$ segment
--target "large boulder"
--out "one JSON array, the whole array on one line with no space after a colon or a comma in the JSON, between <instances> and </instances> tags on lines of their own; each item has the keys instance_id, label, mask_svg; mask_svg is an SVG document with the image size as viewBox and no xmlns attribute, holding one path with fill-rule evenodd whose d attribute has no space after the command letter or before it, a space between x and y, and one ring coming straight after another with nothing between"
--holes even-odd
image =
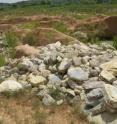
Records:
<instances>
[{"instance_id":1,"label":"large boulder","mask_svg":"<svg viewBox=\"0 0 117 124\"><path fill-rule=\"evenodd\" d=\"M7 81L3 81L0 85L0 92L9 92L18 91L22 89L23 89L22 85L18 82L14 80L5 80Z\"/></svg>"},{"instance_id":2,"label":"large boulder","mask_svg":"<svg viewBox=\"0 0 117 124\"><path fill-rule=\"evenodd\" d=\"M75 67L70 67L72 68L69 68L68 72L68 76L71 77L69 78L80 82L88 80L89 75L88 72L87 72L82 69L78 67L74 68Z\"/></svg>"},{"instance_id":3,"label":"large boulder","mask_svg":"<svg viewBox=\"0 0 117 124\"><path fill-rule=\"evenodd\" d=\"M100 67L102 70L101 74L100 75L101 77L110 82L116 79L117 73L117 59L114 59L110 61L100 65Z\"/></svg>"},{"instance_id":4,"label":"large boulder","mask_svg":"<svg viewBox=\"0 0 117 124\"><path fill-rule=\"evenodd\" d=\"M18 46L15 48L16 52L16 57L26 56L37 55L39 52L39 50L27 44L26 45L22 45Z\"/></svg>"},{"instance_id":5,"label":"large boulder","mask_svg":"<svg viewBox=\"0 0 117 124\"><path fill-rule=\"evenodd\" d=\"M104 84L104 92L103 90L104 94L104 103L107 111L112 112L117 112L117 88L116 87L109 84Z\"/></svg>"}]
</instances>

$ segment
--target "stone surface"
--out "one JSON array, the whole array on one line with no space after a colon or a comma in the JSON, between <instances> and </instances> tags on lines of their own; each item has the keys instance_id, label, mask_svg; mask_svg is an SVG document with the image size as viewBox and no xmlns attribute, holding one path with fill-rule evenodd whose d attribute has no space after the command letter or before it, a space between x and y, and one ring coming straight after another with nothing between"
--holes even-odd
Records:
<instances>
[{"instance_id":1,"label":"stone surface","mask_svg":"<svg viewBox=\"0 0 117 124\"><path fill-rule=\"evenodd\" d=\"M15 91L13 92L23 89L22 85L18 82L13 80L5 80L7 81L3 81L0 85L0 92L6 92L10 91L12 92Z\"/></svg>"},{"instance_id":2,"label":"stone surface","mask_svg":"<svg viewBox=\"0 0 117 124\"><path fill-rule=\"evenodd\" d=\"M101 81L88 81L83 84L83 88L86 90L90 90L98 88L103 88L103 84L105 84L105 82Z\"/></svg>"},{"instance_id":3,"label":"stone surface","mask_svg":"<svg viewBox=\"0 0 117 124\"><path fill-rule=\"evenodd\" d=\"M55 104L55 100L49 95L47 94L43 97L42 101L45 106L49 106L50 105Z\"/></svg>"},{"instance_id":4,"label":"stone surface","mask_svg":"<svg viewBox=\"0 0 117 124\"><path fill-rule=\"evenodd\" d=\"M89 76L88 72L85 71L78 67L76 68L72 67L70 68L69 68L68 72L68 76L71 77L69 78L77 81L84 81L88 80L88 76Z\"/></svg>"},{"instance_id":5,"label":"stone surface","mask_svg":"<svg viewBox=\"0 0 117 124\"><path fill-rule=\"evenodd\" d=\"M64 59L63 59L58 68L59 72L64 73L66 71L68 71L66 70L70 67L71 63L71 60L70 60L66 58Z\"/></svg>"},{"instance_id":6,"label":"stone surface","mask_svg":"<svg viewBox=\"0 0 117 124\"><path fill-rule=\"evenodd\" d=\"M98 100L98 99L103 97L102 89L100 88L96 88L98 89L94 89L87 94L87 98L90 100Z\"/></svg>"},{"instance_id":7,"label":"stone surface","mask_svg":"<svg viewBox=\"0 0 117 124\"><path fill-rule=\"evenodd\" d=\"M33 86L37 86L45 83L46 82L46 78L45 78L42 76L40 76L31 74L28 76L28 80Z\"/></svg>"},{"instance_id":8,"label":"stone surface","mask_svg":"<svg viewBox=\"0 0 117 124\"><path fill-rule=\"evenodd\" d=\"M57 76L54 74L50 74L48 78L49 82L48 83L56 86L60 86L61 82L61 79Z\"/></svg>"},{"instance_id":9,"label":"stone surface","mask_svg":"<svg viewBox=\"0 0 117 124\"><path fill-rule=\"evenodd\" d=\"M104 87L104 99L106 110L110 112L117 112L117 88L109 84L105 84Z\"/></svg>"}]
</instances>

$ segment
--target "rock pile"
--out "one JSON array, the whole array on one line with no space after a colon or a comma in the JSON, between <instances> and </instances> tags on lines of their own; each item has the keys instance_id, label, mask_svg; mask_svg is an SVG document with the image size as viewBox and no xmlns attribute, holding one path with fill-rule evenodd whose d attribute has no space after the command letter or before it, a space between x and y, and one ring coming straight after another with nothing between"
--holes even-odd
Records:
<instances>
[{"instance_id":1,"label":"rock pile","mask_svg":"<svg viewBox=\"0 0 117 124\"><path fill-rule=\"evenodd\" d=\"M100 46L88 44L87 46L82 43L78 42L71 45L63 45L59 42L38 47L39 53L35 55L24 57L19 58L21 59L17 59L9 60L9 64L3 67L0 67L0 78L4 81L0 85L0 92L11 91L17 91L17 90L29 87L34 91L37 96L42 99L43 104L48 105L55 104L59 105L66 101L68 101L73 104L81 100L85 103L85 109L93 114L97 114L104 111L115 112L117 111L117 77L116 79L117 73L117 51L109 45L104 44Z\"/></svg>"}]
</instances>

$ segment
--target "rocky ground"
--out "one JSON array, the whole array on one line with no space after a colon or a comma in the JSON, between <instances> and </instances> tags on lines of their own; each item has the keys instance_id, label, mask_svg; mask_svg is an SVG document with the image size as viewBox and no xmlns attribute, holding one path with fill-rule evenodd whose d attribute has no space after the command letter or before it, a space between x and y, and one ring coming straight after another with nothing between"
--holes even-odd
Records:
<instances>
[{"instance_id":1,"label":"rocky ground","mask_svg":"<svg viewBox=\"0 0 117 124\"><path fill-rule=\"evenodd\" d=\"M35 48L31 46L27 45L23 45L16 48L16 54L21 57L13 59L9 58L6 65L0 68L0 77L1 81L0 86L0 92L9 94L10 93L16 93L16 92L30 88L34 95L38 97L42 101L43 105L47 106L56 105L61 105L65 103L68 103L73 105L80 104L80 108L83 113L87 115L87 117L90 122L94 121L98 124L117 124L116 119L111 117L111 114L108 118L108 113L114 113L114 116L116 116L117 108L117 52L110 44L103 43L99 46L90 44L86 45L78 41L74 43L69 45L63 45L59 42L58 42L44 46L40 46ZM101 114L107 112L108 123L106 119L104 120Z\"/></svg>"}]
</instances>

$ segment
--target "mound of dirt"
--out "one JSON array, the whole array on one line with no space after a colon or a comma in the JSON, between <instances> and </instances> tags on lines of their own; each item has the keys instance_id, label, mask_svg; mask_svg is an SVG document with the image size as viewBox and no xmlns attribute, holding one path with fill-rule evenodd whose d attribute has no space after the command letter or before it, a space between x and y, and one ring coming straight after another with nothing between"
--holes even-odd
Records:
<instances>
[{"instance_id":1,"label":"mound of dirt","mask_svg":"<svg viewBox=\"0 0 117 124\"><path fill-rule=\"evenodd\" d=\"M64 44L68 44L69 42L73 42L78 40L70 36L60 32L52 28L39 28L33 32L35 33L33 34L37 34L37 36L39 39L37 44L40 45L45 45L50 43L59 41Z\"/></svg>"},{"instance_id":2,"label":"mound of dirt","mask_svg":"<svg viewBox=\"0 0 117 124\"><path fill-rule=\"evenodd\" d=\"M117 35L117 16L109 16L111 17L106 17L108 18L104 19L103 23L106 24L105 37L108 37L106 38L111 37L112 37Z\"/></svg>"}]
</instances>

